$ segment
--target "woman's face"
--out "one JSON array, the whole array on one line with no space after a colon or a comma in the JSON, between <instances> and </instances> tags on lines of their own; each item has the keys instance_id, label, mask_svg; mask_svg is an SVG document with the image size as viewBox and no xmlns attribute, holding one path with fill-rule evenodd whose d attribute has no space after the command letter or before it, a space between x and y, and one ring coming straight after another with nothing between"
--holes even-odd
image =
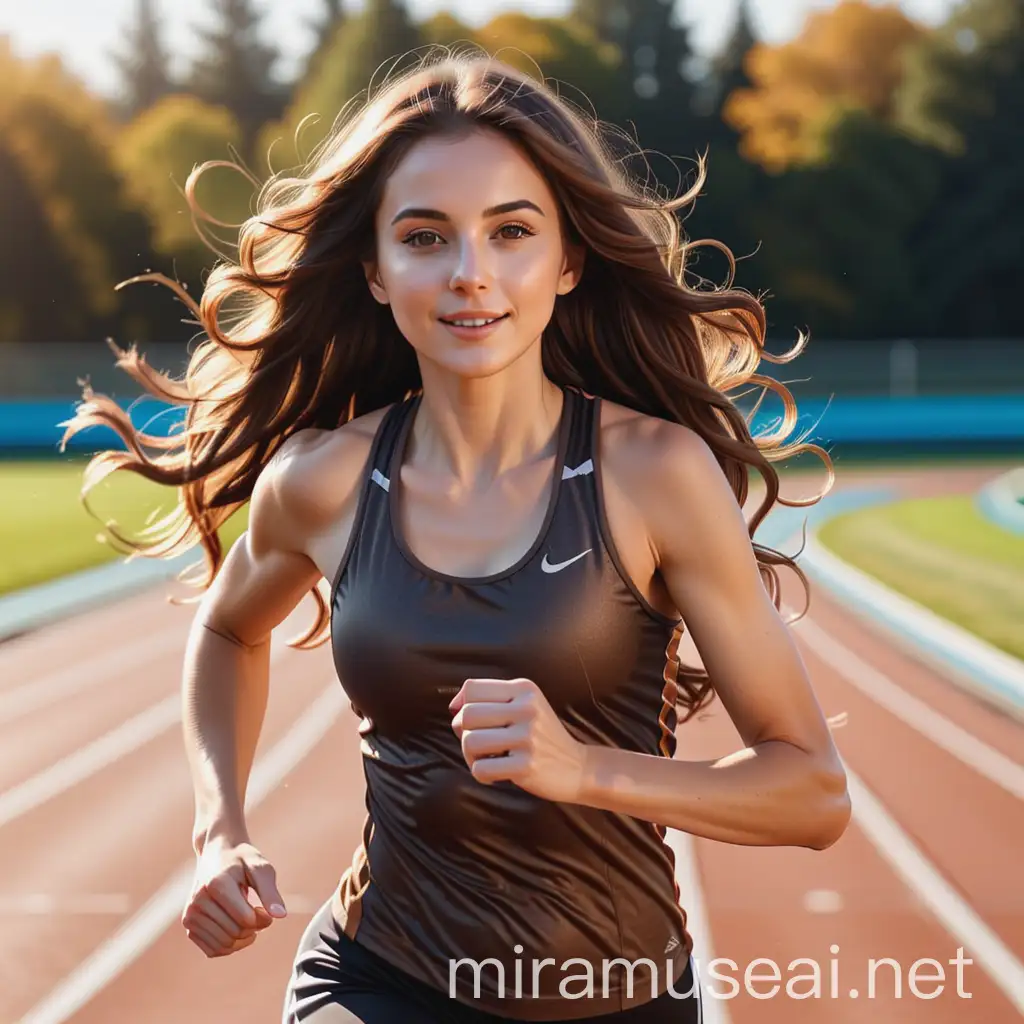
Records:
<instances>
[{"instance_id":1,"label":"woman's face","mask_svg":"<svg viewBox=\"0 0 1024 1024\"><path fill-rule=\"evenodd\" d=\"M390 305L398 327L420 356L462 377L489 377L513 363L538 341L551 316L556 296L570 291L578 281L581 255L564 246L557 202L543 177L516 145L496 132L481 130L461 138L439 137L424 139L413 146L388 179L376 218L377 259L365 268L374 298ZM455 322L500 318L482 326Z\"/></svg>"}]
</instances>

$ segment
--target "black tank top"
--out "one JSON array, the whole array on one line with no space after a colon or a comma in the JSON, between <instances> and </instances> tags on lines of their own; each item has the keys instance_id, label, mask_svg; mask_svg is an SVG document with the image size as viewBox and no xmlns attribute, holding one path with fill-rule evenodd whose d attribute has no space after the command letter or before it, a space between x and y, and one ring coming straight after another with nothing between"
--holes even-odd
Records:
<instances>
[{"instance_id":1,"label":"black tank top","mask_svg":"<svg viewBox=\"0 0 1024 1024\"><path fill-rule=\"evenodd\" d=\"M489 1012L526 1020L572 1018L626 1008L651 999L651 975L642 965L634 968L632 999L626 993L624 968L606 969L606 961L650 959L656 965L659 995L684 972L692 946L675 879L673 855L660 826L629 816L541 799L508 782L485 785L472 778L447 706L466 678L531 678L573 736L581 741L670 757L675 752L677 623L651 607L625 574L614 547L603 507L596 435L600 400L566 389L557 440L556 470L544 523L530 550L511 567L484 578L456 578L423 566L403 541L396 509L402 462L420 395L391 406L377 429L362 484L352 534L331 588L331 630L335 668L360 722L367 810L363 839L333 898L333 911L345 933L415 977ZM596 996L608 976L608 999L565 999L584 988L587 970L575 957L589 963ZM450 966L465 957L483 966L460 965L450 988Z\"/></svg>"}]
</instances>

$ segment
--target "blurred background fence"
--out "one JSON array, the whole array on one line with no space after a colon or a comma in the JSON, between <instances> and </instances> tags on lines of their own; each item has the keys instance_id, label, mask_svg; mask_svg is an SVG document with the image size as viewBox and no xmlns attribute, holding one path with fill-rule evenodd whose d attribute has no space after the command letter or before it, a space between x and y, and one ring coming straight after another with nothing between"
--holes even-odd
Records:
<instances>
[{"instance_id":1,"label":"blurred background fence","mask_svg":"<svg viewBox=\"0 0 1024 1024\"><path fill-rule=\"evenodd\" d=\"M843 443L848 452L860 447L897 451L939 447L943 450L1024 451L1024 342L1017 339L815 340L791 364L762 363L762 372L788 385L798 402L799 430L814 427L812 441ZM163 415L164 405L142 396L136 383L114 365L114 355L105 343L0 344L0 450L56 453L61 431L58 424L69 416L82 391L78 381L88 380L94 389L132 407L133 421L160 435L177 420L177 414ZM190 358L187 344L155 343L139 347L152 367L180 377ZM84 451L119 441L109 431L92 427L74 439L71 448ZM779 402L770 396L754 425L767 429L782 411ZM785 352L788 342L769 343L769 352Z\"/></svg>"},{"instance_id":2,"label":"blurred background fence","mask_svg":"<svg viewBox=\"0 0 1024 1024\"><path fill-rule=\"evenodd\" d=\"M777 365L764 360L759 371L788 384L797 395L820 397L832 395L886 397L967 394L987 395L1024 393L1024 339L961 338L878 340L817 339L812 336L809 346L792 363ZM0 344L0 401L40 399L75 398L82 392L76 381L88 378L95 390L117 397L134 396L139 392L125 373L115 367L113 352L99 340L87 343ZM151 343L138 346L152 366L178 375L184 372L190 354L187 344ZM771 353L784 353L794 339L775 339L766 346Z\"/></svg>"}]
</instances>

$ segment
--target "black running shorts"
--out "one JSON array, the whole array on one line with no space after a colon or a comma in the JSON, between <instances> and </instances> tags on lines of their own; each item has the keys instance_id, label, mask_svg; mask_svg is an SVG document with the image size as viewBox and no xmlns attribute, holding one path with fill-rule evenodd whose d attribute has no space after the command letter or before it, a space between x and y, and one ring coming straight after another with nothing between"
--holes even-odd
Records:
<instances>
[{"instance_id":1,"label":"black running shorts","mask_svg":"<svg viewBox=\"0 0 1024 1024\"><path fill-rule=\"evenodd\" d=\"M282 1024L476 1024L523 1024L515 1019L497 1016L453 999L446 993L396 968L339 929L329 900L315 913L300 941L286 995ZM700 988L693 985L692 958L683 976L674 983L674 989L649 1002L622 1011L576 1019L571 1024L702 1024ZM694 988L694 995L684 998Z\"/></svg>"}]
</instances>

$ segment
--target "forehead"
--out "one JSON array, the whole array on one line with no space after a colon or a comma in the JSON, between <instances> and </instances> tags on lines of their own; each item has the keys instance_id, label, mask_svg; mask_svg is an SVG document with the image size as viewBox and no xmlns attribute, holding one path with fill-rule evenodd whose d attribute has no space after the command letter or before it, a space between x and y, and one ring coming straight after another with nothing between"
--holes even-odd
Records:
<instances>
[{"instance_id":1,"label":"forehead","mask_svg":"<svg viewBox=\"0 0 1024 1024\"><path fill-rule=\"evenodd\" d=\"M397 165L385 184L380 212L385 219L405 205L428 206L449 213L453 216L478 214L487 207L517 199L530 199L546 210L555 208L554 197L540 172L517 145L497 132L480 130L461 137L429 137L414 144Z\"/></svg>"}]
</instances>

